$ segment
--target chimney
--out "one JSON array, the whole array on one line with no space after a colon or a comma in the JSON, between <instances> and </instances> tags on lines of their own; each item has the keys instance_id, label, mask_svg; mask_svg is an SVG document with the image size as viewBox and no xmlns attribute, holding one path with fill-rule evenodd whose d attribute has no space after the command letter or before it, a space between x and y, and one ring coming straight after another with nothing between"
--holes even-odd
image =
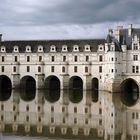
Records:
<instances>
[{"instance_id":1,"label":"chimney","mask_svg":"<svg viewBox=\"0 0 140 140\"><path fill-rule=\"evenodd\" d=\"M113 34L113 30L112 29L108 29L108 33L111 37Z\"/></svg>"},{"instance_id":2,"label":"chimney","mask_svg":"<svg viewBox=\"0 0 140 140\"><path fill-rule=\"evenodd\" d=\"M0 43L2 40L2 34L0 34Z\"/></svg>"},{"instance_id":3,"label":"chimney","mask_svg":"<svg viewBox=\"0 0 140 140\"><path fill-rule=\"evenodd\" d=\"M131 36L132 34L132 24L129 24L128 29L128 36Z\"/></svg>"},{"instance_id":4,"label":"chimney","mask_svg":"<svg viewBox=\"0 0 140 140\"><path fill-rule=\"evenodd\" d=\"M115 37L118 41L119 43L120 41L120 30L124 29L123 28L123 26L117 26L117 29L115 31Z\"/></svg>"}]
</instances>

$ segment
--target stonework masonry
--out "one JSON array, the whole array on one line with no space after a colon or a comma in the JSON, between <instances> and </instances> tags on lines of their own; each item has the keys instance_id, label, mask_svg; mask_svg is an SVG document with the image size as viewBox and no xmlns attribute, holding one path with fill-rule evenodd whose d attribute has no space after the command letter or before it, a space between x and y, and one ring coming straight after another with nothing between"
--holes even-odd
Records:
<instances>
[{"instance_id":1,"label":"stonework masonry","mask_svg":"<svg viewBox=\"0 0 140 140\"><path fill-rule=\"evenodd\" d=\"M139 99L140 77L140 29L135 28L130 24L127 30L121 26L117 27L115 30L109 29L106 39L66 40L33 40L3 41L0 36L0 132L5 133L19 135L46 136L78 138L82 137L91 138L98 138L106 140L140 140L140 103Z\"/></svg>"}]
</instances>

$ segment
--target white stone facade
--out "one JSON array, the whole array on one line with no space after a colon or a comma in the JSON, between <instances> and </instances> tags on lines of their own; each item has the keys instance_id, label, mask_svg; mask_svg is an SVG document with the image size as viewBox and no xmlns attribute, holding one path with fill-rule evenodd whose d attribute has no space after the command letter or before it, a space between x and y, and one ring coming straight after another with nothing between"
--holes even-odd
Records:
<instances>
[{"instance_id":1,"label":"white stone facade","mask_svg":"<svg viewBox=\"0 0 140 140\"><path fill-rule=\"evenodd\" d=\"M139 60L140 62L140 42L139 37L140 30L132 27L132 25L127 29L125 29L118 27L114 35L110 29L106 40L102 39L97 40L61 41L44 41L42 44L42 41L0 41L0 90L0 131L2 132L20 134L40 135L45 136L69 136L78 137L82 136L89 137L99 137L106 140L126 140L124 139L140 140L140 103L139 99L140 67ZM35 83L35 96L27 101L22 98L21 95L22 86L25 87L29 84L28 80L32 80L31 84ZM58 98L49 97L54 101L47 100L45 93L52 88L59 88L60 96L58 93ZM3 91L6 95L5 88L12 88L11 93L6 99L3 99ZM55 84L55 80L51 82L52 77L55 77L57 86L51 84ZM72 101L76 99L76 94L79 96L76 101ZM70 90L79 90L79 91L73 92ZM72 100L70 99L71 94L73 95ZM3 85L2 83L7 84L7 86ZM28 88L32 88L30 84ZM97 95L93 95L95 91ZM77 81L74 83L75 78ZM78 93L80 90L80 95Z\"/></svg>"}]
</instances>

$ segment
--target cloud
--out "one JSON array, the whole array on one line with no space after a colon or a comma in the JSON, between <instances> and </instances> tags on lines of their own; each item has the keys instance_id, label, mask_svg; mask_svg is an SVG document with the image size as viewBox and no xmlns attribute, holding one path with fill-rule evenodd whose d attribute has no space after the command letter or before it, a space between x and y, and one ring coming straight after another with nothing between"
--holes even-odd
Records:
<instances>
[{"instance_id":1,"label":"cloud","mask_svg":"<svg viewBox=\"0 0 140 140\"><path fill-rule=\"evenodd\" d=\"M63 33L64 28L66 32L70 32L66 35L73 33L73 36L78 35L77 31L73 32L72 33L73 27L79 27L78 30L81 29L81 33L83 32L83 36L85 31L82 31L87 29L87 27L90 27L98 24L103 30L103 27L105 26L100 26L106 24L109 25L117 23L133 23L138 24L140 20L139 13L140 1L138 0L119 0L115 1L109 0L11 0L6 0L4 1L0 0L1 1L2 1L0 5L0 30L9 34L10 31L7 31L7 28L12 31L15 30L15 32L22 32L20 33L26 32L23 30L27 30L28 34L26 34L27 36L31 33L30 29L34 30L35 27L40 28L40 32L38 29L36 33L37 34L41 34L41 32L44 32L44 27L55 28L64 26L63 27L62 31L58 31ZM71 29L71 30L66 29L66 27Z\"/></svg>"}]
</instances>

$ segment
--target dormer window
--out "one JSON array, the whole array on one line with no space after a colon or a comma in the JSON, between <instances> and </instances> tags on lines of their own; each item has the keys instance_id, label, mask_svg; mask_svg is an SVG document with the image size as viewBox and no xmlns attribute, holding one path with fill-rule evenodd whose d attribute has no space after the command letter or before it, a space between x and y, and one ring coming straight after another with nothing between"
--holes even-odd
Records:
<instances>
[{"instance_id":1,"label":"dormer window","mask_svg":"<svg viewBox=\"0 0 140 140\"><path fill-rule=\"evenodd\" d=\"M1 52L6 52L6 50L5 46L2 46L1 48Z\"/></svg>"},{"instance_id":2,"label":"dormer window","mask_svg":"<svg viewBox=\"0 0 140 140\"><path fill-rule=\"evenodd\" d=\"M68 50L67 45L63 45L62 48L62 52L67 52Z\"/></svg>"},{"instance_id":3,"label":"dormer window","mask_svg":"<svg viewBox=\"0 0 140 140\"><path fill-rule=\"evenodd\" d=\"M79 46L78 45L74 45L73 47L73 51L76 52L80 51L79 50Z\"/></svg>"},{"instance_id":4,"label":"dormer window","mask_svg":"<svg viewBox=\"0 0 140 140\"><path fill-rule=\"evenodd\" d=\"M90 45L85 45L85 51L90 51Z\"/></svg>"},{"instance_id":5,"label":"dormer window","mask_svg":"<svg viewBox=\"0 0 140 140\"><path fill-rule=\"evenodd\" d=\"M50 48L50 52L56 52L56 46L52 45Z\"/></svg>"},{"instance_id":6,"label":"dormer window","mask_svg":"<svg viewBox=\"0 0 140 140\"><path fill-rule=\"evenodd\" d=\"M136 50L138 50L138 44L136 43L133 44L133 49Z\"/></svg>"},{"instance_id":7,"label":"dormer window","mask_svg":"<svg viewBox=\"0 0 140 140\"><path fill-rule=\"evenodd\" d=\"M26 46L26 52L31 52L31 46Z\"/></svg>"},{"instance_id":8,"label":"dormer window","mask_svg":"<svg viewBox=\"0 0 140 140\"><path fill-rule=\"evenodd\" d=\"M99 45L98 48L99 51L103 51L104 50L104 46L103 45Z\"/></svg>"},{"instance_id":9,"label":"dormer window","mask_svg":"<svg viewBox=\"0 0 140 140\"><path fill-rule=\"evenodd\" d=\"M43 46L39 45L41 46L38 46L38 52L43 52Z\"/></svg>"},{"instance_id":10,"label":"dormer window","mask_svg":"<svg viewBox=\"0 0 140 140\"><path fill-rule=\"evenodd\" d=\"M18 46L14 46L13 51L14 52L19 52L19 50Z\"/></svg>"}]
</instances>

